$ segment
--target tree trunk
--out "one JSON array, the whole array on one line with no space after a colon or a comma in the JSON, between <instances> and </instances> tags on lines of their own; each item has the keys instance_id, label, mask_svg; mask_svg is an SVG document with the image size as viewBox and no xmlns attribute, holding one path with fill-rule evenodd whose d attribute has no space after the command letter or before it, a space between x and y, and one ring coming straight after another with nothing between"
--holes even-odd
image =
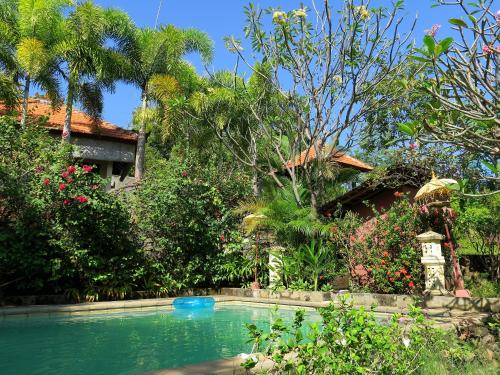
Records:
<instances>
[{"instance_id":1,"label":"tree trunk","mask_svg":"<svg viewBox=\"0 0 500 375\"><path fill-rule=\"evenodd\" d=\"M145 153L146 137L145 133L146 129L145 113L147 109L147 94L144 89L142 96L142 104L141 123L138 136L135 165L135 179L137 183L143 178L144 172Z\"/></svg>"},{"instance_id":2,"label":"tree trunk","mask_svg":"<svg viewBox=\"0 0 500 375\"><path fill-rule=\"evenodd\" d=\"M23 128L26 124L27 117L28 115L28 111L29 93L31 80L29 75L26 75L25 79L25 83L23 97L22 110L21 125Z\"/></svg>"},{"instance_id":3,"label":"tree trunk","mask_svg":"<svg viewBox=\"0 0 500 375\"><path fill-rule=\"evenodd\" d=\"M260 196L260 188L259 183L258 172L255 168L252 177L252 184L253 194L256 198Z\"/></svg>"},{"instance_id":4,"label":"tree trunk","mask_svg":"<svg viewBox=\"0 0 500 375\"><path fill-rule=\"evenodd\" d=\"M66 102L66 107L65 120L63 129L62 134L62 142L69 143L71 136L71 129L72 113L74 98L74 87L71 76L70 77L68 87Z\"/></svg>"}]
</instances>

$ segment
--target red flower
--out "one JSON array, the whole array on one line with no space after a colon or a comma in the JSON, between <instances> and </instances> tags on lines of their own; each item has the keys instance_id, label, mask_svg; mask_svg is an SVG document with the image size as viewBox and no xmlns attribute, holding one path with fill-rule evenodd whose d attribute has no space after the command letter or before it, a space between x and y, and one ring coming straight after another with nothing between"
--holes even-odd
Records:
<instances>
[{"instance_id":1,"label":"red flower","mask_svg":"<svg viewBox=\"0 0 500 375\"><path fill-rule=\"evenodd\" d=\"M406 275L406 277L405 275L406 279L411 279L411 275Z\"/></svg>"},{"instance_id":2,"label":"red flower","mask_svg":"<svg viewBox=\"0 0 500 375\"><path fill-rule=\"evenodd\" d=\"M395 278L391 277L388 279L392 282L395 280L393 279Z\"/></svg>"},{"instance_id":3,"label":"red flower","mask_svg":"<svg viewBox=\"0 0 500 375\"><path fill-rule=\"evenodd\" d=\"M77 201L80 203L84 203L88 202L88 199L84 196L76 196L75 199Z\"/></svg>"},{"instance_id":4,"label":"red flower","mask_svg":"<svg viewBox=\"0 0 500 375\"><path fill-rule=\"evenodd\" d=\"M383 254L384 257L389 257L389 253L386 251L384 251Z\"/></svg>"},{"instance_id":5,"label":"red flower","mask_svg":"<svg viewBox=\"0 0 500 375\"><path fill-rule=\"evenodd\" d=\"M400 198L403 197L404 193L402 192L396 191L395 193L394 191L394 195L396 198Z\"/></svg>"},{"instance_id":6,"label":"red flower","mask_svg":"<svg viewBox=\"0 0 500 375\"><path fill-rule=\"evenodd\" d=\"M70 183L74 182L74 179L70 177L69 178L68 177L66 181L68 182L66 183Z\"/></svg>"},{"instance_id":7,"label":"red flower","mask_svg":"<svg viewBox=\"0 0 500 375\"><path fill-rule=\"evenodd\" d=\"M384 265L385 264L385 260L381 260L381 264Z\"/></svg>"},{"instance_id":8,"label":"red flower","mask_svg":"<svg viewBox=\"0 0 500 375\"><path fill-rule=\"evenodd\" d=\"M66 199L64 199L63 204L65 205L69 205L70 204L70 200Z\"/></svg>"},{"instance_id":9,"label":"red flower","mask_svg":"<svg viewBox=\"0 0 500 375\"><path fill-rule=\"evenodd\" d=\"M90 173L93 169L93 167L88 165L83 165L82 168L85 173Z\"/></svg>"},{"instance_id":10,"label":"red flower","mask_svg":"<svg viewBox=\"0 0 500 375\"><path fill-rule=\"evenodd\" d=\"M221 234L219 237L220 241L223 242L225 241L225 238L224 234Z\"/></svg>"},{"instance_id":11,"label":"red flower","mask_svg":"<svg viewBox=\"0 0 500 375\"><path fill-rule=\"evenodd\" d=\"M181 177L187 177L188 176L188 172L186 171L182 171L181 175L183 176Z\"/></svg>"},{"instance_id":12,"label":"red flower","mask_svg":"<svg viewBox=\"0 0 500 375\"><path fill-rule=\"evenodd\" d=\"M60 183L59 186L59 190L61 191L65 189L66 188L66 184L62 183Z\"/></svg>"},{"instance_id":13,"label":"red flower","mask_svg":"<svg viewBox=\"0 0 500 375\"><path fill-rule=\"evenodd\" d=\"M70 174L72 174L76 172L76 167L72 165L67 168L67 172Z\"/></svg>"},{"instance_id":14,"label":"red flower","mask_svg":"<svg viewBox=\"0 0 500 375\"><path fill-rule=\"evenodd\" d=\"M63 178L67 178L68 177L70 173L68 171L64 171L61 175Z\"/></svg>"},{"instance_id":15,"label":"red flower","mask_svg":"<svg viewBox=\"0 0 500 375\"><path fill-rule=\"evenodd\" d=\"M400 272L405 275L406 275L408 271L404 268L403 268L399 270L401 271Z\"/></svg>"},{"instance_id":16,"label":"red flower","mask_svg":"<svg viewBox=\"0 0 500 375\"><path fill-rule=\"evenodd\" d=\"M368 272L372 272L374 270L372 268L368 268L367 270Z\"/></svg>"},{"instance_id":17,"label":"red flower","mask_svg":"<svg viewBox=\"0 0 500 375\"><path fill-rule=\"evenodd\" d=\"M50 180L47 178L46 177L43 181L43 184L46 186L50 184Z\"/></svg>"},{"instance_id":18,"label":"red flower","mask_svg":"<svg viewBox=\"0 0 500 375\"><path fill-rule=\"evenodd\" d=\"M390 271L387 271L387 276L388 276L392 273Z\"/></svg>"},{"instance_id":19,"label":"red flower","mask_svg":"<svg viewBox=\"0 0 500 375\"><path fill-rule=\"evenodd\" d=\"M400 277L401 275L402 274L398 271L395 272L396 277Z\"/></svg>"},{"instance_id":20,"label":"red flower","mask_svg":"<svg viewBox=\"0 0 500 375\"><path fill-rule=\"evenodd\" d=\"M408 285L410 288L414 288L415 286L415 285L412 280Z\"/></svg>"},{"instance_id":21,"label":"red flower","mask_svg":"<svg viewBox=\"0 0 500 375\"><path fill-rule=\"evenodd\" d=\"M330 232L332 233L336 233L337 232L337 228L334 226L330 228Z\"/></svg>"}]
</instances>

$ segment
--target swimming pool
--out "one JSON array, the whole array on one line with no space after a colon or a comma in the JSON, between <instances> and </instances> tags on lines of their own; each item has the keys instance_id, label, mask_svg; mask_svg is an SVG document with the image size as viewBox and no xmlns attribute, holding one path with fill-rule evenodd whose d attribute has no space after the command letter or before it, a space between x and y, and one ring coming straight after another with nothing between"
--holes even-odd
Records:
<instances>
[{"instance_id":1,"label":"swimming pool","mask_svg":"<svg viewBox=\"0 0 500 375\"><path fill-rule=\"evenodd\" d=\"M94 374L135 374L160 369L176 367L213 360L233 357L243 352L248 353L251 349L244 323L255 322L259 327L268 328L273 315L273 308L268 306L224 304L217 304L212 312L203 311L197 314L175 311L169 308L128 312L87 313L75 316L66 316L16 317L0 319L0 374L75 374L79 375ZM286 320L293 319L294 309L282 308L277 313ZM312 310L307 313L310 319L315 320L318 314Z\"/></svg>"}]
</instances>

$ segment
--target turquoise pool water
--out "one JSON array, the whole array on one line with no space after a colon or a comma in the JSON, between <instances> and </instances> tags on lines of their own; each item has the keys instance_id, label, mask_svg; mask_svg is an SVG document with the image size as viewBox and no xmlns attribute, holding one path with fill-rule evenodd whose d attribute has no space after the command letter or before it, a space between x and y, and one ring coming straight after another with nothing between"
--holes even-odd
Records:
<instances>
[{"instance_id":1,"label":"turquoise pool water","mask_svg":"<svg viewBox=\"0 0 500 375\"><path fill-rule=\"evenodd\" d=\"M251 349L244 323L253 322L262 327L268 327L273 315L272 308L256 306L219 305L211 312L195 315L164 310L97 314L63 317L46 317L10 318L0 319L0 375L45 374L73 374L77 375L116 374L133 374L165 368L175 367L235 356ZM280 309L278 314L287 320L292 320L294 313L292 309ZM317 313L312 311L307 313L313 321Z\"/></svg>"}]
</instances>

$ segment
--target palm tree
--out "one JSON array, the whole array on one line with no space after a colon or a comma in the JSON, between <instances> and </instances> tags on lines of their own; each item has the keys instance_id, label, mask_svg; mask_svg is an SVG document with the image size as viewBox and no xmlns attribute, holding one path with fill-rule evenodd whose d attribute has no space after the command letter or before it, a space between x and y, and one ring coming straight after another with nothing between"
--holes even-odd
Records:
<instances>
[{"instance_id":1,"label":"palm tree","mask_svg":"<svg viewBox=\"0 0 500 375\"><path fill-rule=\"evenodd\" d=\"M30 87L34 84L44 89L55 104L59 101L59 83L57 79L57 55L55 51L55 47L62 37L63 10L72 4L72 0L0 0L0 59L5 70L9 71L16 81L20 78L24 81L23 89L22 112L21 123L24 127L27 118Z\"/></svg>"},{"instance_id":2,"label":"palm tree","mask_svg":"<svg viewBox=\"0 0 500 375\"><path fill-rule=\"evenodd\" d=\"M136 53L129 63L129 81L141 90L141 107L139 111L139 132L135 168L135 177L137 182L142 179L144 172L147 114L149 101L161 101L161 92L166 93L177 91L177 88L182 86L182 79L178 77L190 69L183 60L183 56L192 52L199 52L204 62L207 63L211 60L213 51L212 43L206 34L194 29L181 30L170 25L161 27L157 30L148 28L137 30L135 38L136 48Z\"/></svg>"},{"instance_id":3,"label":"palm tree","mask_svg":"<svg viewBox=\"0 0 500 375\"><path fill-rule=\"evenodd\" d=\"M57 45L58 52L62 59L61 70L63 75L67 82L66 113L62 137L64 142L69 142L71 134L71 118L74 103L78 101L86 112L94 119L98 120L102 112L103 103L102 90L112 91L117 80L124 77L124 70L122 69L126 55L131 53L133 44L134 25L127 14L115 9L107 9L96 6L90 0L78 5L74 11L67 19L64 26L64 39Z\"/></svg>"}]
</instances>

